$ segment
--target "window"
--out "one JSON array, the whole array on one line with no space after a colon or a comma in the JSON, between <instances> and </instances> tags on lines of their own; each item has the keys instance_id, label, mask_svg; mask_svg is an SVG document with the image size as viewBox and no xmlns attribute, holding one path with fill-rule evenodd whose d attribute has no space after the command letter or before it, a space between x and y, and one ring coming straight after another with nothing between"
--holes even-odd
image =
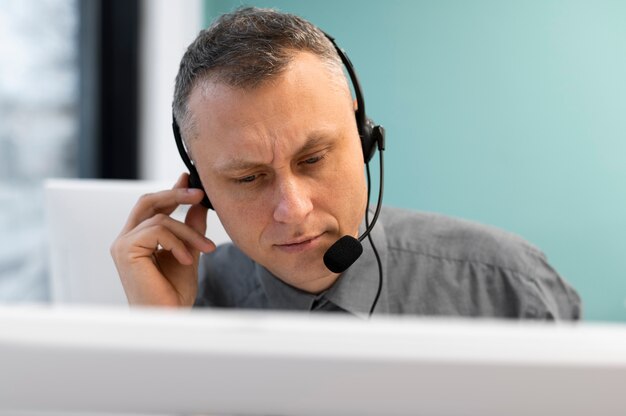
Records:
<instances>
[{"instance_id":1,"label":"window","mask_svg":"<svg viewBox=\"0 0 626 416\"><path fill-rule=\"evenodd\" d=\"M73 177L78 175L78 135L79 127L78 6L75 0L2 0L0 6L0 111L0 301L39 301L48 299L46 270L47 266L43 204L43 179L47 177Z\"/></svg>"}]
</instances>

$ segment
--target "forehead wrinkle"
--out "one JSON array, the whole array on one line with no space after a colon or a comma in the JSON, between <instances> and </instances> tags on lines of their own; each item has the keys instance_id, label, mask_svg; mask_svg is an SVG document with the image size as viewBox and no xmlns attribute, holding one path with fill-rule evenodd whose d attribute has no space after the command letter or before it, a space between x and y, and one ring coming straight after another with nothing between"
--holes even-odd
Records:
<instances>
[{"instance_id":1,"label":"forehead wrinkle","mask_svg":"<svg viewBox=\"0 0 626 416\"><path fill-rule=\"evenodd\" d=\"M252 152L258 156L248 159L240 156L242 152L240 148L241 144L238 140L237 151L234 156L223 155L216 160L214 164L214 169L219 172L225 173L237 171L241 171L259 167L271 165L274 160L276 140L270 140L264 135L264 137L257 139L265 142L269 142L270 152L270 158L268 162L264 162L261 157L265 147L264 144L260 144L254 143ZM259 151L259 148L263 150Z\"/></svg>"}]
</instances>

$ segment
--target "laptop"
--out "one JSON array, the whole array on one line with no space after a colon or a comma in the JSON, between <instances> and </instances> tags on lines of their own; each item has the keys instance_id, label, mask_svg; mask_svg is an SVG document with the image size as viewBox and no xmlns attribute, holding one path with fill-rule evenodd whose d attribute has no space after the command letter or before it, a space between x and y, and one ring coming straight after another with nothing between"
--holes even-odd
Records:
<instances>
[{"instance_id":1,"label":"laptop","mask_svg":"<svg viewBox=\"0 0 626 416\"><path fill-rule=\"evenodd\" d=\"M126 304L127 300L109 251L111 245L123 227L131 210L141 195L171 188L173 184L153 181L97 180L67 179L49 179L45 183L44 187L50 281L50 295L52 303L111 304ZM218 245L230 241L215 212L210 210L207 221L207 236ZM183 220L188 208L182 205L172 215L175 219Z\"/></svg>"}]
</instances>

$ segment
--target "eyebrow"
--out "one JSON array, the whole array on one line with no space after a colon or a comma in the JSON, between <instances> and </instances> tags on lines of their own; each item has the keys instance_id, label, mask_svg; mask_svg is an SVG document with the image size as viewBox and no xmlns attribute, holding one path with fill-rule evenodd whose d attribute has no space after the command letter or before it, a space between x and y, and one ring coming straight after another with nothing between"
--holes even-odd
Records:
<instances>
[{"instance_id":1,"label":"eyebrow","mask_svg":"<svg viewBox=\"0 0 626 416\"><path fill-rule=\"evenodd\" d=\"M227 174L229 173L250 170L266 165L267 164L235 157L223 162L217 162L215 166L216 171L222 174ZM305 154L325 144L329 141L329 133L327 132L315 131L304 144L295 154L296 156Z\"/></svg>"}]
</instances>

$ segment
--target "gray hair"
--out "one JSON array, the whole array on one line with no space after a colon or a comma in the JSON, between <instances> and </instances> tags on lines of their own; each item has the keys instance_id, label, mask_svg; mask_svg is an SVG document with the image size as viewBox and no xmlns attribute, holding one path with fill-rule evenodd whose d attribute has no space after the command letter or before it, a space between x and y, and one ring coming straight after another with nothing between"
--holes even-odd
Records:
<instances>
[{"instance_id":1,"label":"gray hair","mask_svg":"<svg viewBox=\"0 0 626 416\"><path fill-rule=\"evenodd\" d=\"M346 82L341 61L334 47L321 30L309 22L297 16L268 9L245 7L221 16L207 30L202 30L183 56L176 78L173 105L173 114L185 138L193 136L194 126L193 118L189 111L188 102L191 92L199 82L209 79L239 88L255 88L267 80L281 74L293 57L295 51L306 51L317 55L329 68L333 73L341 74L342 79Z\"/></svg>"}]
</instances>

